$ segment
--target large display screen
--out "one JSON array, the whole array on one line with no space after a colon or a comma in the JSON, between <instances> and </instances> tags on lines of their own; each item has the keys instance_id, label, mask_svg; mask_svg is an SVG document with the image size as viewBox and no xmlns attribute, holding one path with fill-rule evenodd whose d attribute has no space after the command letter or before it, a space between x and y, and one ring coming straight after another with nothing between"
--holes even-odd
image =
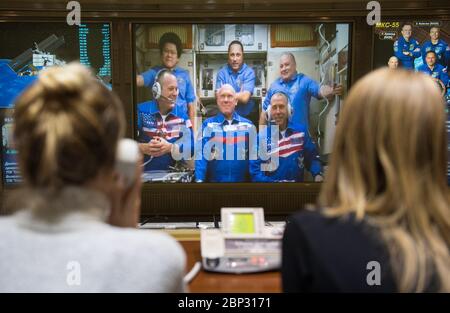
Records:
<instances>
[{"instance_id":1,"label":"large display screen","mask_svg":"<svg viewBox=\"0 0 450 313\"><path fill-rule=\"evenodd\" d=\"M135 24L133 29L135 41L135 133L145 157L144 182L288 182L319 181L323 178L333 141L337 120L349 81L351 23L307 23L301 24Z\"/></svg>"},{"instance_id":2,"label":"large display screen","mask_svg":"<svg viewBox=\"0 0 450 313\"><path fill-rule=\"evenodd\" d=\"M13 122L12 115L15 99L31 84L37 79L39 72L48 67L56 65L61 65L73 61L77 61L91 68L97 76L107 87L111 88L111 58L110 25L102 23L90 23L77 26L70 26L65 23L45 22L36 23L28 22L2 22L0 26L0 120L2 143L2 177L5 185L11 185L20 183L21 179L18 169L16 155L11 138L11 131Z\"/></svg>"},{"instance_id":3,"label":"large display screen","mask_svg":"<svg viewBox=\"0 0 450 313\"><path fill-rule=\"evenodd\" d=\"M448 72L448 67L450 64L450 20L424 19L407 20L393 18L379 23L375 26L374 39L374 68L385 66L393 68L405 68L410 70L423 72L432 77L442 92L442 95L446 103L446 110L448 114L450 106L450 84ZM447 170L447 179L450 186L450 116L448 115L447 124L447 131L449 139L447 157L448 157Z\"/></svg>"}]
</instances>

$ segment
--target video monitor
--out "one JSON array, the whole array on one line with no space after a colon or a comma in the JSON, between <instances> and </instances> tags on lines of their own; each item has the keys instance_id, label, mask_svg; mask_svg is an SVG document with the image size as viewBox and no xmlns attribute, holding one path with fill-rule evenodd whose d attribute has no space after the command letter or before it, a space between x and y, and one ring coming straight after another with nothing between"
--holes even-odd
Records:
<instances>
[{"instance_id":1,"label":"video monitor","mask_svg":"<svg viewBox=\"0 0 450 313\"><path fill-rule=\"evenodd\" d=\"M374 51L373 62L374 68L386 66L393 68L405 68L410 70L423 72L432 77L441 91L446 104L447 117L448 149L448 155L447 173L448 183L450 186L450 117L449 113L450 105L450 81L448 73L448 68L450 64L450 20L428 19L418 19L406 20L402 18L393 18L376 24L374 34Z\"/></svg>"},{"instance_id":2,"label":"video monitor","mask_svg":"<svg viewBox=\"0 0 450 313\"><path fill-rule=\"evenodd\" d=\"M135 42L134 67L136 80L134 92L135 134L145 158L143 182L208 182L229 183L252 182L303 182L322 181L331 149L338 116L349 83L351 23L247 24L218 24L133 24L133 31Z\"/></svg>"},{"instance_id":3,"label":"video monitor","mask_svg":"<svg viewBox=\"0 0 450 313\"><path fill-rule=\"evenodd\" d=\"M78 26L70 26L65 23L49 22L1 22L0 27L0 115L2 146L1 162L3 183L7 185L19 184L21 179L17 163L16 152L13 147L11 132L13 121L12 117L15 99L38 78L39 72L48 67L64 64L73 61L77 61L91 68L97 76L109 89L112 85L111 77L111 57L110 24L100 23L89 23Z\"/></svg>"}]
</instances>

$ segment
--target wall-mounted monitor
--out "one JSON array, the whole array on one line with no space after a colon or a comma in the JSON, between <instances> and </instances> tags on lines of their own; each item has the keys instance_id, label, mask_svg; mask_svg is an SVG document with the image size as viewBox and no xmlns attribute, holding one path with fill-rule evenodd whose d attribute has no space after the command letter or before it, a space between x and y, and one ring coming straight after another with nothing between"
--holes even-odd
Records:
<instances>
[{"instance_id":1,"label":"wall-mounted monitor","mask_svg":"<svg viewBox=\"0 0 450 313\"><path fill-rule=\"evenodd\" d=\"M19 184L21 179L17 163L16 152L12 144L11 131L13 122L12 117L15 99L29 86L36 80L42 70L49 67L75 61L90 67L97 76L109 89L112 85L111 77L111 47L110 24L102 23L86 23L79 26L71 26L62 22L0 22L0 120L2 144L1 166L3 182L6 186Z\"/></svg>"},{"instance_id":2,"label":"wall-mounted monitor","mask_svg":"<svg viewBox=\"0 0 450 313\"><path fill-rule=\"evenodd\" d=\"M142 24L133 24L135 47L134 65L136 80L134 95L135 137L140 142L145 164L143 180L147 182L312 182L318 174L323 176L331 149L338 117L350 77L351 23L245 24ZM230 84L237 96L237 104L230 114L216 92L225 84ZM272 107L276 92L284 93L292 110ZM174 75L177 94L171 93L162 83L168 84L164 68ZM342 85L340 96L332 96L333 88ZM239 41L237 51L229 44ZM272 164L272 157L277 158L276 164Z\"/></svg>"}]
</instances>

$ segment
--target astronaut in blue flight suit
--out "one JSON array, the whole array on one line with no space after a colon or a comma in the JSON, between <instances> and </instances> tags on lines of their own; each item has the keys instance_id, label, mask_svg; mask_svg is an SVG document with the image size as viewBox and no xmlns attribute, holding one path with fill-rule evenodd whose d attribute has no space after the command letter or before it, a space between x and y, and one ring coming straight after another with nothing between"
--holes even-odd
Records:
<instances>
[{"instance_id":1,"label":"astronaut in blue flight suit","mask_svg":"<svg viewBox=\"0 0 450 313\"><path fill-rule=\"evenodd\" d=\"M439 39L440 29L437 27L432 27L430 30L430 40L425 41L422 46L421 51L423 59L423 63L426 64L425 56L428 51L435 51L437 58L437 63L445 67L447 67L450 60L450 48L447 43L443 39Z\"/></svg>"},{"instance_id":2,"label":"astronaut in blue flight suit","mask_svg":"<svg viewBox=\"0 0 450 313\"><path fill-rule=\"evenodd\" d=\"M256 129L251 121L239 115L235 110L237 104L236 93L231 85L225 84L216 92L217 103L220 113L213 117L206 119L203 123L196 147L195 164L195 182L244 182L250 180L249 169L249 159L256 159L256 154L257 136Z\"/></svg>"},{"instance_id":3,"label":"astronaut in blue flight suit","mask_svg":"<svg viewBox=\"0 0 450 313\"><path fill-rule=\"evenodd\" d=\"M250 173L254 182L283 182L287 181L296 182L300 182L304 180L304 174L305 164L316 182L323 181L322 166L316 146L309 136L306 127L300 124L294 124L289 118L292 113L292 109L289 103L288 95L283 92L276 92L271 98L269 106L267 110L268 120L271 120L271 125L260 129L258 144L258 159L254 161L250 161Z\"/></svg>"},{"instance_id":4,"label":"astronaut in blue flight suit","mask_svg":"<svg viewBox=\"0 0 450 313\"><path fill-rule=\"evenodd\" d=\"M195 102L196 98L194 89L190 79L190 72L178 66L177 65L183 51L182 46L181 39L174 33L169 32L162 35L159 41L159 48L162 65L156 66L137 76L137 86L140 87L145 86L151 88L154 83L156 74L164 68L170 69L177 79L178 89L179 93L178 94L176 105L181 107L178 110L189 116L192 124L194 123L195 109Z\"/></svg>"},{"instance_id":5,"label":"astronaut in blue flight suit","mask_svg":"<svg viewBox=\"0 0 450 313\"><path fill-rule=\"evenodd\" d=\"M418 41L412 38L412 25L408 23L402 24L401 32L402 36L399 37L394 43L393 48L395 56L399 59L401 63L401 67L413 70L414 68L414 59L421 56L421 52L420 47Z\"/></svg>"},{"instance_id":6,"label":"astronaut in blue flight suit","mask_svg":"<svg viewBox=\"0 0 450 313\"><path fill-rule=\"evenodd\" d=\"M324 85L320 87L319 83L307 76L301 73L297 73L297 66L295 58L293 54L285 51L280 58L280 77L275 80L271 85L268 91L265 99L263 103L263 109L260 116L259 125L267 125L266 112L273 94L278 91L283 91L289 95L291 104L294 112L291 120L296 124L303 124L308 130L309 126L309 113L311 97L314 97L318 99L327 98L330 100L336 95L340 95L342 92L342 85L337 85L333 87Z\"/></svg>"},{"instance_id":7,"label":"astronaut in blue flight suit","mask_svg":"<svg viewBox=\"0 0 450 313\"><path fill-rule=\"evenodd\" d=\"M238 103L236 109L237 114L243 117L250 118L250 115L256 111L255 103L251 96L255 87L256 76L254 70L245 63L244 62L244 51L242 43L236 40L230 43L228 47L228 63L219 70L216 80L216 91L226 84L230 84L235 90Z\"/></svg>"},{"instance_id":8,"label":"astronaut in blue flight suit","mask_svg":"<svg viewBox=\"0 0 450 313\"><path fill-rule=\"evenodd\" d=\"M189 118L181 108L175 105L178 92L176 76L168 70L162 70L157 76L152 89L154 96L153 100L139 104L137 118L139 147L144 156L145 171L162 170L169 170L170 167L175 165L175 161L186 161L191 159L194 151L192 126Z\"/></svg>"},{"instance_id":9,"label":"astronaut in blue flight suit","mask_svg":"<svg viewBox=\"0 0 450 313\"><path fill-rule=\"evenodd\" d=\"M393 56L392 55L389 59L387 64L388 68L393 69L397 69L399 64L399 61L397 57Z\"/></svg>"},{"instance_id":10,"label":"astronaut in blue flight suit","mask_svg":"<svg viewBox=\"0 0 450 313\"><path fill-rule=\"evenodd\" d=\"M427 52L425 57L426 63L419 67L419 71L427 74L431 76L434 80L438 80L442 82L444 87L446 87L449 81L448 73L446 68L437 62L437 56L435 52L431 50Z\"/></svg>"}]
</instances>

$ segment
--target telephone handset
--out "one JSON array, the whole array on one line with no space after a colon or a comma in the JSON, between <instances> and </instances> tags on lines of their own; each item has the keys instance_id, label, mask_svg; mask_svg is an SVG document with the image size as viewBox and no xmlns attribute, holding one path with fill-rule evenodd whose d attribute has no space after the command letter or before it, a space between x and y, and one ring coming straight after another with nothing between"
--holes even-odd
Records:
<instances>
[{"instance_id":1,"label":"telephone handset","mask_svg":"<svg viewBox=\"0 0 450 313\"><path fill-rule=\"evenodd\" d=\"M116 163L115 167L117 171L123 177L126 187L128 187L134 182L135 178L136 168L136 164L139 159L139 148L137 142L131 139L124 138L119 141L117 148L116 159Z\"/></svg>"},{"instance_id":2,"label":"telephone handset","mask_svg":"<svg viewBox=\"0 0 450 313\"><path fill-rule=\"evenodd\" d=\"M203 268L208 271L228 273L245 273L260 272L279 269L281 262L281 241L283 230L275 227L265 226L264 217L264 212L262 208L221 208L221 229L201 229L201 251Z\"/></svg>"}]
</instances>

